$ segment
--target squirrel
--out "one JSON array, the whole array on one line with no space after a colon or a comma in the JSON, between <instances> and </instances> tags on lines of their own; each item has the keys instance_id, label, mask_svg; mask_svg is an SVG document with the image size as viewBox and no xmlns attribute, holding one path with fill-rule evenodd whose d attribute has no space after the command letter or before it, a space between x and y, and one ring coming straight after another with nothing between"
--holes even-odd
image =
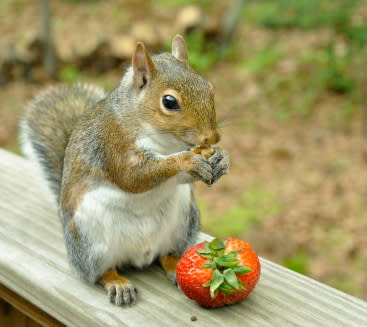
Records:
<instances>
[{"instance_id":1,"label":"squirrel","mask_svg":"<svg viewBox=\"0 0 367 327\"><path fill-rule=\"evenodd\" d=\"M200 213L193 195L193 182L198 181L211 185L228 172L229 166L228 154L219 147L214 145L220 140L215 111L213 85L189 66L187 49L183 36L177 35L172 39L172 51L151 56L143 44L138 41L132 59L132 63L117 86L108 95L100 88L84 84L51 86L42 91L26 106L24 116L20 124L20 133L24 153L37 163L57 204L70 264L83 280L91 284L101 284L107 291L109 300L116 305L136 303L137 290L133 283L121 274L124 267L143 268L158 260L169 278L175 282L175 267L181 255L196 242L199 230ZM191 149L195 146L212 147L213 153L208 159Z\"/></svg>"}]
</instances>

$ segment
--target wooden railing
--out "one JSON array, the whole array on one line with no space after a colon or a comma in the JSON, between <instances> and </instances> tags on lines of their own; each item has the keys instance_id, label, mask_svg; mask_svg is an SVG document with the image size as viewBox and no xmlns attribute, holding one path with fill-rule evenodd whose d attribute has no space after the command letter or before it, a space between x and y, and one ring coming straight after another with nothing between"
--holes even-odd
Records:
<instances>
[{"instance_id":1,"label":"wooden railing","mask_svg":"<svg viewBox=\"0 0 367 327\"><path fill-rule=\"evenodd\" d=\"M367 326L367 303L262 258L262 273L260 281L251 295L241 304L210 310L201 307L189 299L166 279L160 267L155 266L139 271L131 271L126 274L135 284L139 290L137 303L132 306L118 307L108 303L104 290L97 286L91 287L80 281L69 269L60 224L57 217L55 205L42 194L42 182L31 162L0 149L0 297L43 326L74 326L83 327L106 326L244 326L333 326ZM210 239L209 235L201 234L200 239ZM0 327L6 319L0 317ZM196 322L190 319L196 316Z\"/></svg>"}]
</instances>

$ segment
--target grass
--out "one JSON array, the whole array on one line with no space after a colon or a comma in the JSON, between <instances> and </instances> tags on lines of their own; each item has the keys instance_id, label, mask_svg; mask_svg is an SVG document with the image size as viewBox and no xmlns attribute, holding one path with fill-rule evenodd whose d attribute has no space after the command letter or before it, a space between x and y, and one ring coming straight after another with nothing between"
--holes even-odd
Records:
<instances>
[{"instance_id":1,"label":"grass","mask_svg":"<svg viewBox=\"0 0 367 327\"><path fill-rule=\"evenodd\" d=\"M353 9L357 1L353 0L279 0L275 1L269 0L250 0L248 4L243 11L244 19L253 23L261 25L267 28L275 29L286 28L297 28L308 29L332 25L338 27L347 23L349 19L351 10Z\"/></svg>"},{"instance_id":2,"label":"grass","mask_svg":"<svg viewBox=\"0 0 367 327\"><path fill-rule=\"evenodd\" d=\"M64 82L65 83L72 84L77 82L81 82L85 77L85 74L81 71L75 66L71 65L69 65L60 70L58 77L60 81Z\"/></svg>"},{"instance_id":3,"label":"grass","mask_svg":"<svg viewBox=\"0 0 367 327\"><path fill-rule=\"evenodd\" d=\"M185 35L185 41L188 49L190 66L195 70L201 73L208 72L221 58L216 44L205 39L205 37L203 33L199 31L194 31ZM164 51L171 52L171 44L169 40L164 46ZM231 56L231 52L227 52L227 56Z\"/></svg>"},{"instance_id":4,"label":"grass","mask_svg":"<svg viewBox=\"0 0 367 327\"><path fill-rule=\"evenodd\" d=\"M271 41L256 50L249 56L238 61L237 66L252 73L262 87L263 94L273 105L271 112L276 120L284 123L293 117L307 118L311 115L318 100L329 93L346 96L347 100L343 100L332 120L332 124L352 118L358 110L367 113L367 107L364 100L365 86L365 79L360 77L359 71L365 66L365 57L361 57L365 50L367 43L367 24L363 21L356 24L353 15L358 12L360 2L353 0L249 0L243 8L243 22L250 26L266 29ZM280 40L279 35L280 30L310 31L315 33L322 28L330 31L328 38L324 41L309 48L300 54L289 53L284 47L286 40ZM291 75L283 74L276 66L284 61L292 62L296 68ZM354 64L359 62L359 68ZM341 52L341 43L343 47Z\"/></svg>"},{"instance_id":5,"label":"grass","mask_svg":"<svg viewBox=\"0 0 367 327\"><path fill-rule=\"evenodd\" d=\"M305 119L313 113L316 104L325 94L332 93L348 96L348 100L342 102L330 120L330 126L337 125L344 120L352 119L357 111L363 111L367 114L363 90L365 83L364 79L357 76L360 70L351 65L358 60L365 61L360 57L367 42L367 23L354 24L351 17L358 8L358 2L354 0L281 0L274 1L268 0L248 0L243 9L243 23L253 26L265 28L271 39L243 57L235 44L230 47L225 58L221 58L216 44L206 39L202 32L194 31L185 36L189 51L189 60L192 67L199 72L206 73L221 60L232 60L238 68L251 73L258 81L264 96L272 103L271 114L279 122L285 122L294 117ZM302 54L294 54L287 51L279 37L279 30L283 29L306 30L315 31L321 28L331 29L330 38L325 42L307 49ZM74 67L70 66L63 69L60 73L60 79L68 83L85 79L84 74ZM160 5L178 7L194 3L204 8L210 4L209 0L194 1L182 0L159 0ZM296 67L295 72L289 75L279 71L278 64L287 60L293 62ZM117 10L113 17L115 21L123 20L125 12ZM341 38L345 41L345 51L339 52ZM256 103L252 108L257 109ZM167 51L170 46L166 45ZM142 0L133 0L137 2Z\"/></svg>"},{"instance_id":6,"label":"grass","mask_svg":"<svg viewBox=\"0 0 367 327\"><path fill-rule=\"evenodd\" d=\"M260 73L269 70L278 62L282 55L282 51L278 48L272 44L269 44L255 53L253 56L239 63L238 66L239 68L247 70L253 73Z\"/></svg>"},{"instance_id":7,"label":"grass","mask_svg":"<svg viewBox=\"0 0 367 327\"><path fill-rule=\"evenodd\" d=\"M253 186L248 188L246 192L243 193L240 203L219 214L212 212L205 202L199 201L199 205L202 215L202 224L204 230L217 237L226 237L231 236L235 237L248 230L253 226L259 223L268 216L278 214L282 209L281 205L275 200L273 195L265 188L258 186Z\"/></svg>"},{"instance_id":8,"label":"grass","mask_svg":"<svg viewBox=\"0 0 367 327\"><path fill-rule=\"evenodd\" d=\"M342 276L339 275L330 280L329 285L344 292L351 293L356 293L358 290L358 285L353 280L349 278L345 278L345 276L341 275Z\"/></svg>"},{"instance_id":9,"label":"grass","mask_svg":"<svg viewBox=\"0 0 367 327\"><path fill-rule=\"evenodd\" d=\"M334 45L330 44L320 48L310 50L308 49L299 55L292 58L286 57L285 51L281 49L280 45L276 44L271 47L267 46L257 52L250 58L238 63L239 68L252 72L261 85L263 94L271 103L275 105L271 112L278 121L287 121L293 117L308 118L312 113L318 100L324 95L328 93L332 93L338 95L345 95L347 100L343 100L335 114L334 120L341 120L354 117L356 111L361 110L361 104L364 103L361 90L363 86L355 77L350 65L354 58L354 54L352 50L342 55L337 54ZM295 71L290 74L284 74L277 69L276 65L283 60L283 56L295 66Z\"/></svg>"},{"instance_id":10,"label":"grass","mask_svg":"<svg viewBox=\"0 0 367 327\"><path fill-rule=\"evenodd\" d=\"M294 253L290 256L285 259L284 258L283 265L286 267L292 270L302 274L307 275L309 271L309 266L310 256L304 252L303 251L299 251Z\"/></svg>"},{"instance_id":11,"label":"grass","mask_svg":"<svg viewBox=\"0 0 367 327\"><path fill-rule=\"evenodd\" d=\"M186 35L185 39L187 46L189 50L189 61L191 66L196 70L200 72L205 72L212 68L217 62L219 58L214 44L206 41L203 34L199 32L193 32L187 35Z\"/></svg>"},{"instance_id":12,"label":"grass","mask_svg":"<svg viewBox=\"0 0 367 327\"><path fill-rule=\"evenodd\" d=\"M195 4L200 6L206 8L211 5L213 1L211 0L155 0L154 2L155 2L162 6L166 6L175 8L178 7L183 7L183 6ZM132 2L142 2L145 0L129 0ZM153 1L154 0L150 0L150 2L153 2Z\"/></svg>"},{"instance_id":13,"label":"grass","mask_svg":"<svg viewBox=\"0 0 367 327\"><path fill-rule=\"evenodd\" d=\"M104 88L106 90L110 90L117 84L118 80L113 80L110 78L103 75L96 75L89 73L81 71L77 66L70 65L61 69L58 75L58 79L63 83L72 84L80 82L91 83L95 84L100 87Z\"/></svg>"}]
</instances>

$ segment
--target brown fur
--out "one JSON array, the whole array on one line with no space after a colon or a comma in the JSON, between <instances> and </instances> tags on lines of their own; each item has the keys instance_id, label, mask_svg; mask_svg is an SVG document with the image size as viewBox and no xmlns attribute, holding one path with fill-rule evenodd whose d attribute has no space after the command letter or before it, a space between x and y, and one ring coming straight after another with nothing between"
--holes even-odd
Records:
<instances>
[{"instance_id":1,"label":"brown fur","mask_svg":"<svg viewBox=\"0 0 367 327\"><path fill-rule=\"evenodd\" d=\"M68 227L72 236L76 242L80 242L80 237L78 232L77 227L73 218L71 218L68 222Z\"/></svg>"},{"instance_id":2,"label":"brown fur","mask_svg":"<svg viewBox=\"0 0 367 327\"><path fill-rule=\"evenodd\" d=\"M101 284L108 287L109 284L118 282L119 283L124 284L128 282L129 282L129 280L121 275L114 269L113 269L106 272L102 275L98 281Z\"/></svg>"},{"instance_id":3,"label":"brown fur","mask_svg":"<svg viewBox=\"0 0 367 327\"><path fill-rule=\"evenodd\" d=\"M216 117L214 106L214 94L213 89L203 77L198 78L196 73L189 67L183 63L167 54L163 54L158 57L154 57L156 66L159 71L163 71L168 75L156 74L152 76L151 87L144 100L144 117L148 121L158 130L180 136L190 131L196 134L205 143L216 144L219 140L219 134L217 130ZM161 95L168 89L172 89L180 95L180 104L181 110L172 114L168 118L160 109ZM167 61L176 61L174 65L167 67Z\"/></svg>"},{"instance_id":4,"label":"brown fur","mask_svg":"<svg viewBox=\"0 0 367 327\"><path fill-rule=\"evenodd\" d=\"M180 259L180 257L178 256L164 256L166 257L161 257L159 260L161 265L168 275L169 274L175 273L176 268L177 264Z\"/></svg>"},{"instance_id":5,"label":"brown fur","mask_svg":"<svg viewBox=\"0 0 367 327\"><path fill-rule=\"evenodd\" d=\"M63 200L66 202L63 202L63 206L66 208L74 209L78 207L81 202L83 198L83 195L90 190L90 187L88 186L87 179L83 179L73 184L69 183L67 183L64 187L63 192L68 194L67 198L64 197ZM74 178L71 179L75 179L75 176Z\"/></svg>"},{"instance_id":6,"label":"brown fur","mask_svg":"<svg viewBox=\"0 0 367 327\"><path fill-rule=\"evenodd\" d=\"M33 145L39 153L39 159L47 169L46 175L51 187L59 198L59 196L65 151L71 134L74 129L77 122L82 115L101 98L103 91L97 88L86 85L77 84L73 86L63 85L49 87L39 94L26 108L23 120L22 125L26 131L27 137L31 139Z\"/></svg>"},{"instance_id":7,"label":"brown fur","mask_svg":"<svg viewBox=\"0 0 367 327\"><path fill-rule=\"evenodd\" d=\"M214 104L214 93L212 85L188 66L186 49L182 37L176 36L173 42L173 55L166 53L151 57L143 45L139 42L132 60L132 66L117 87L106 96L98 89L80 85L52 88L40 95L29 108L23 123L25 133L33 147L60 205L59 211L64 227L66 244L70 261L85 281L92 282L98 281L108 289L110 300L117 304L135 302L135 290L131 282L113 270L103 273L105 257L93 253L92 241L82 234L73 218L83 200L85 194L101 186L111 184L128 193L140 193L152 190L179 173L177 183L191 183L198 179L210 185L226 172L228 167L224 152L218 148L208 160L190 150L193 146L214 144L219 141ZM170 253L181 254L195 240L199 227L199 211L193 199L180 213L187 222L187 229L182 231L175 244L161 254ZM167 272L173 274L179 257L168 256L161 259L162 265ZM176 111L163 106L162 97L168 94L176 97L179 105ZM149 138L149 132L158 133L161 138L150 149L149 142L155 142L154 138ZM148 144L147 150L138 144ZM88 224L88 220L83 218L83 223ZM133 243L135 235L130 235ZM138 208L141 203L134 203Z\"/></svg>"}]
</instances>

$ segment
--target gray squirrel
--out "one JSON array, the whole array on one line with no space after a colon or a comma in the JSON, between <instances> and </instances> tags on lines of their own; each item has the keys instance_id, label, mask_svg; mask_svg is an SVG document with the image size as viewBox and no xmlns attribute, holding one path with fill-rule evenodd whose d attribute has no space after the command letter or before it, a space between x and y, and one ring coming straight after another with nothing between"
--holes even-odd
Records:
<instances>
[{"instance_id":1,"label":"gray squirrel","mask_svg":"<svg viewBox=\"0 0 367 327\"><path fill-rule=\"evenodd\" d=\"M57 202L69 260L82 279L91 284L98 283L104 286L108 293L109 300L117 305L135 303L137 291L133 283L119 273L124 266L142 267L152 264L157 258L169 277L175 282L175 267L182 253L195 243L198 235L200 214L193 195L193 181L200 181L211 185L229 170L228 154L216 145L220 138L217 126L213 86L189 66L187 50L184 39L177 34L172 41L172 52L150 56L144 45L139 42L132 57L132 63L117 86L108 94L99 88L84 84L51 86L47 88L32 100L26 108L20 127L24 153L38 163L50 189ZM213 149L213 154L208 158L193 150L194 146Z\"/></svg>"}]
</instances>

